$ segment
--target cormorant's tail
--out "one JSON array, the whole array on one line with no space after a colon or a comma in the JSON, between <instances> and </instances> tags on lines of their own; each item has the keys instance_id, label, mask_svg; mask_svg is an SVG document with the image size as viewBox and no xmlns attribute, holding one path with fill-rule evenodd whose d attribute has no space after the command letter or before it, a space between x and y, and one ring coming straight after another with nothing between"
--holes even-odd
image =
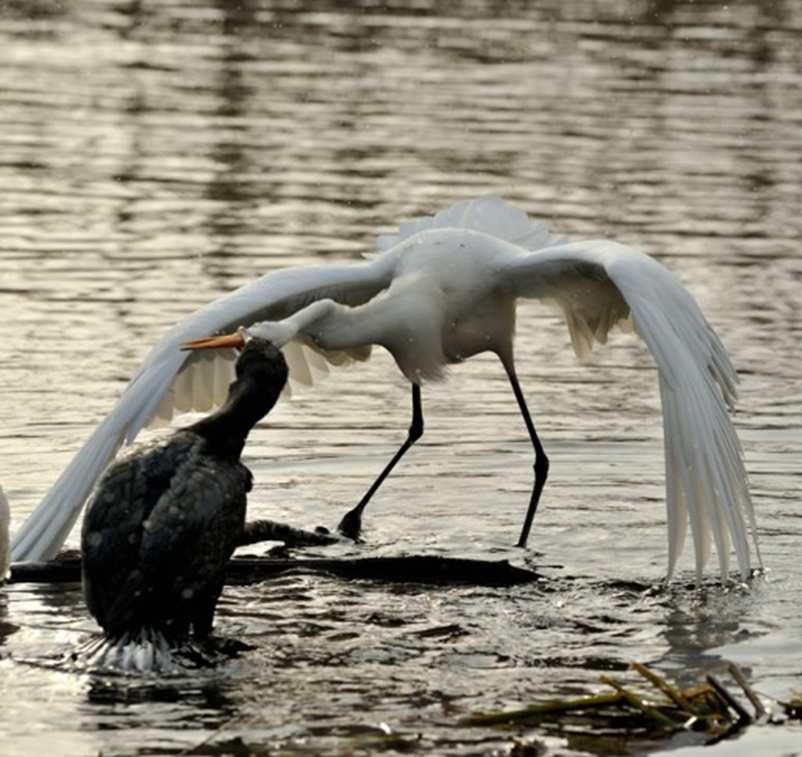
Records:
<instances>
[{"instance_id":1,"label":"cormorant's tail","mask_svg":"<svg viewBox=\"0 0 802 757\"><path fill-rule=\"evenodd\" d=\"M173 647L162 633L156 630L146 628L124 633L122 637L115 639L100 635L95 635L70 654L70 662L78 667L88 670L122 673L175 673L181 668Z\"/></svg>"}]
</instances>

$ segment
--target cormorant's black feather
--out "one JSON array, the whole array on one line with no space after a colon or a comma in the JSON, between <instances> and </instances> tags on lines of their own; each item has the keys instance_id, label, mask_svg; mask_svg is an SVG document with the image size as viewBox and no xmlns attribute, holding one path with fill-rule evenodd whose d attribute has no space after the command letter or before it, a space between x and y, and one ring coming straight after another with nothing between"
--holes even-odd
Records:
<instances>
[{"instance_id":1,"label":"cormorant's black feather","mask_svg":"<svg viewBox=\"0 0 802 757\"><path fill-rule=\"evenodd\" d=\"M88 607L105 631L113 638L140 628L154 628L174 640L192 633L200 638L210 633L216 603L223 586L224 570L245 522L246 496L252 481L250 472L238 459L249 430L272 408L286 380L287 368L281 353L268 343L252 339L238 360L236 381L229 388L229 399L221 410L161 442L138 450L114 463L103 476L84 519L82 534L84 592Z\"/></svg>"}]
</instances>

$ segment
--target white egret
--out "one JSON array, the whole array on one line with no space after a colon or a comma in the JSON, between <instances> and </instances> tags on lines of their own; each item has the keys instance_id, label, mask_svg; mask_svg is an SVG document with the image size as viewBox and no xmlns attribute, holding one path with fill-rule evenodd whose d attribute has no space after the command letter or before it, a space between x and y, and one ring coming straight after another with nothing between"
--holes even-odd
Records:
<instances>
[{"instance_id":1,"label":"white egret","mask_svg":"<svg viewBox=\"0 0 802 757\"><path fill-rule=\"evenodd\" d=\"M669 577L682 550L690 520L695 550L697 576L701 576L714 539L722 577L728 574L731 542L742 578L751 572L749 528L760 563L754 516L740 444L726 409L735 402L737 377L726 351L690 294L664 266L638 251L610 241L569 242L552 235L543 225L495 197L460 202L440 213L402 224L398 233L377 240L382 253L363 264L291 268L275 271L205 306L170 330L153 349L110 413L92 435L20 530L12 545L15 560L52 557L67 536L96 479L123 442L131 442L142 427L155 418L171 416L174 410L204 409L223 398L231 371L231 350L180 352L183 342L264 322L252 331L284 347L291 378L309 384L314 371L329 363L368 358L372 344L387 348L412 386L413 418L408 438L360 503L343 521L347 531L390 469L422 432L421 384L442 378L445 366L484 351L496 353L506 371L536 454L534 484L519 544L524 546L549 466L517 380L513 356L513 333L517 300L531 298L554 301L563 311L578 358L587 358L595 341L603 343L614 324L631 325L645 342L657 365L663 412L666 471Z\"/></svg>"}]
</instances>

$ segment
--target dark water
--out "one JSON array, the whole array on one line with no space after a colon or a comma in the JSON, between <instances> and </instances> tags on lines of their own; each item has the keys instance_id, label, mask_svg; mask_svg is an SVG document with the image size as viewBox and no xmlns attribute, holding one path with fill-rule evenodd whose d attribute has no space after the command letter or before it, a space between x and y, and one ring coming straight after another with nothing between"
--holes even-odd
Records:
<instances>
[{"instance_id":1,"label":"dark water","mask_svg":"<svg viewBox=\"0 0 802 757\"><path fill-rule=\"evenodd\" d=\"M530 488L530 452L503 373L491 358L476 358L424 394L428 433L370 508L365 554L437 553L545 564L546 585L512 590L402 588L298 576L225 591L217 623L219 631L255 644L256 650L216 671L172 679L130 680L81 675L43 666L93 630L77 587L14 585L0 595L0 754L212 754L241 742L268 754L502 753L513 735L456 725L464 714L598 689L598 675L639 659L685 683L736 659L761 693L780 697L802 687L800 513L802 486L802 280L800 190L802 175L802 11L796 2L358 2L183 2L0 2L0 296L4 347L0 370L0 477L18 525L111 405L149 347L180 315L265 271L289 264L355 259L401 219L477 194L499 193L573 238L610 236L657 255L686 282L727 344L742 376L738 423L751 477L769 578L747 589L641 591L666 570L662 439L656 383L648 356L632 337L619 335L586 366L576 365L563 323L537 306L520 308L518 346L520 374L553 466L528 554L512 549ZM302 525L332 524L355 502L402 438L408 423L408 391L386 356L338 374L277 409L246 450L257 481L250 512ZM756 729L718 754L802 754L802 728ZM580 750L581 743L548 740L556 755ZM684 556L680 579L690 578L691 555Z\"/></svg>"}]
</instances>

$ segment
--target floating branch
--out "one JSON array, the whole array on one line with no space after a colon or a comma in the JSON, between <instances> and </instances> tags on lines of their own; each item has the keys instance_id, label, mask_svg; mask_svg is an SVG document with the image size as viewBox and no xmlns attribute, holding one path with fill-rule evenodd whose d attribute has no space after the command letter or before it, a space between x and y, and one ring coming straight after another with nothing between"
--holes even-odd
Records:
<instances>
[{"instance_id":1,"label":"floating branch","mask_svg":"<svg viewBox=\"0 0 802 757\"><path fill-rule=\"evenodd\" d=\"M601 676L600 681L614 688L631 707L642 712L644 716L650 719L658 729L675 730L679 725L676 719L663 714L658 708L649 704L636 694L619 682L606 676Z\"/></svg>"},{"instance_id":2,"label":"floating branch","mask_svg":"<svg viewBox=\"0 0 802 757\"><path fill-rule=\"evenodd\" d=\"M736 713L739 721L741 721L745 724L752 723L752 718L744 708L711 673L705 677L707 681L724 703Z\"/></svg>"},{"instance_id":3,"label":"floating branch","mask_svg":"<svg viewBox=\"0 0 802 757\"><path fill-rule=\"evenodd\" d=\"M802 721L802 694L797 694L788 700L780 702L787 717L793 720L798 720Z\"/></svg>"},{"instance_id":4,"label":"floating branch","mask_svg":"<svg viewBox=\"0 0 802 757\"><path fill-rule=\"evenodd\" d=\"M739 667L733 663L728 663L728 670L737 683L739 684L747 697L752 704L755 710L755 718L758 719L765 717L767 712L764 706L752 688L748 684Z\"/></svg>"},{"instance_id":5,"label":"floating branch","mask_svg":"<svg viewBox=\"0 0 802 757\"><path fill-rule=\"evenodd\" d=\"M477 714L466 717L460 721L460 725L475 726L503 726L512 727L522 725L534 725L546 719L554 719L554 715L598 710L621 704L624 698L620 692L585 696L570 699L534 704L518 710Z\"/></svg>"},{"instance_id":6,"label":"floating branch","mask_svg":"<svg viewBox=\"0 0 802 757\"><path fill-rule=\"evenodd\" d=\"M589 744L614 735L623 740L648 740L663 739L680 730L700 731L700 739L708 743L717 743L756 721L714 675L707 675L705 683L682 690L641 664L633 663L632 667L659 695L654 701L649 694L638 692L623 682L602 675L599 681L614 688L613 692L534 704L515 710L472 715L460 721L462 725L507 728L538 726L547 732L585 739ZM756 717L763 717L770 722L766 708L748 684L739 668L730 662L728 669L755 709ZM781 703L788 717L802 716L802 697L797 703Z\"/></svg>"},{"instance_id":7,"label":"floating branch","mask_svg":"<svg viewBox=\"0 0 802 757\"><path fill-rule=\"evenodd\" d=\"M656 688L666 695L672 701L677 705L679 709L683 710L690 716L695 716L699 714L696 709L691 706L688 700L677 688L673 686L664 679L640 663L634 662L630 666Z\"/></svg>"}]
</instances>

